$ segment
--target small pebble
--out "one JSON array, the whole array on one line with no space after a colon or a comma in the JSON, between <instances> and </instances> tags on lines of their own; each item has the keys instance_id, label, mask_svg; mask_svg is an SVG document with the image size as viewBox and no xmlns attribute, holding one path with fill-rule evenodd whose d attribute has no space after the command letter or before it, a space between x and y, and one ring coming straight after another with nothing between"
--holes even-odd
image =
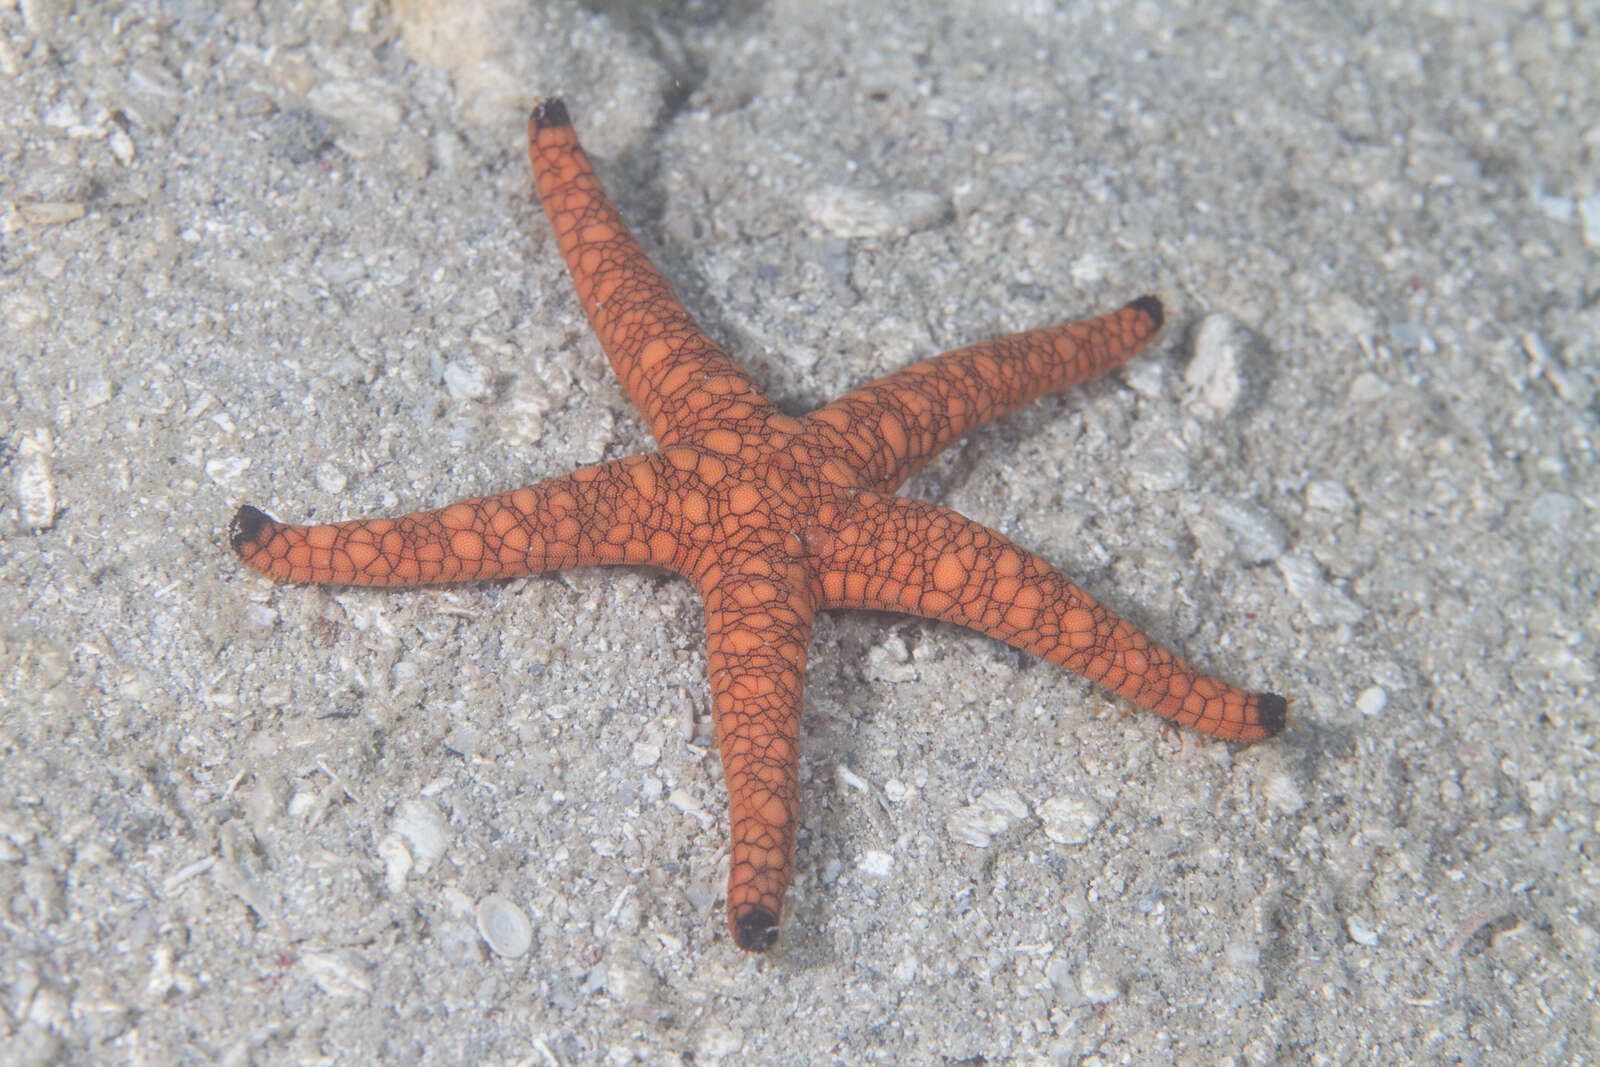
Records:
<instances>
[{"instance_id":1,"label":"small pebble","mask_svg":"<svg viewBox=\"0 0 1600 1067\"><path fill-rule=\"evenodd\" d=\"M144 988L145 996L152 1001L160 1000L176 986L175 955L172 946L165 942L161 942L153 949L150 968L147 973Z\"/></svg>"},{"instance_id":2,"label":"small pebble","mask_svg":"<svg viewBox=\"0 0 1600 1067\"><path fill-rule=\"evenodd\" d=\"M1057 954L1049 960L1044 969L1044 975L1055 996L1071 1006L1082 1002L1081 993L1073 979L1070 961Z\"/></svg>"},{"instance_id":3,"label":"small pebble","mask_svg":"<svg viewBox=\"0 0 1600 1067\"><path fill-rule=\"evenodd\" d=\"M1583 237L1586 244L1593 249L1600 249L1600 193L1595 193L1578 201L1577 207L1583 223Z\"/></svg>"},{"instance_id":4,"label":"small pebble","mask_svg":"<svg viewBox=\"0 0 1600 1067\"><path fill-rule=\"evenodd\" d=\"M668 803L680 811L697 819L703 827L710 826L714 820L695 796L681 787L672 789L667 798Z\"/></svg>"},{"instance_id":5,"label":"small pebble","mask_svg":"<svg viewBox=\"0 0 1600 1067\"><path fill-rule=\"evenodd\" d=\"M1106 257L1098 251L1087 250L1073 261L1068 269L1070 277L1079 288L1091 289L1107 277L1109 265Z\"/></svg>"},{"instance_id":6,"label":"small pebble","mask_svg":"<svg viewBox=\"0 0 1600 1067\"><path fill-rule=\"evenodd\" d=\"M1311 558L1295 553L1276 560L1288 593L1298 601L1312 623L1318 625L1355 624L1365 617L1367 611L1323 578L1321 567Z\"/></svg>"},{"instance_id":7,"label":"small pebble","mask_svg":"<svg viewBox=\"0 0 1600 1067\"><path fill-rule=\"evenodd\" d=\"M1130 459L1127 465L1129 479L1141 488L1152 493L1163 493L1186 488L1191 484L1190 463L1188 456L1177 448L1160 442L1153 442L1147 447L1139 449Z\"/></svg>"},{"instance_id":8,"label":"small pebble","mask_svg":"<svg viewBox=\"0 0 1600 1067\"><path fill-rule=\"evenodd\" d=\"M411 854L402 840L397 834L391 833L386 835L377 843L377 852L385 867L385 886L391 894L398 894L404 891L408 877L413 865Z\"/></svg>"},{"instance_id":9,"label":"small pebble","mask_svg":"<svg viewBox=\"0 0 1600 1067\"><path fill-rule=\"evenodd\" d=\"M1547 492L1538 497L1528 510L1528 517L1531 523L1555 533L1561 533L1581 523L1584 509L1580 501L1574 497L1560 492Z\"/></svg>"},{"instance_id":10,"label":"small pebble","mask_svg":"<svg viewBox=\"0 0 1600 1067\"><path fill-rule=\"evenodd\" d=\"M204 468L205 474L214 482L226 486L236 482L253 461L247 457L226 457L206 461Z\"/></svg>"},{"instance_id":11,"label":"small pebble","mask_svg":"<svg viewBox=\"0 0 1600 1067\"><path fill-rule=\"evenodd\" d=\"M893 860L891 854L878 850L868 850L863 852L857 863L857 869L869 877L881 879L891 875L893 867Z\"/></svg>"},{"instance_id":12,"label":"small pebble","mask_svg":"<svg viewBox=\"0 0 1600 1067\"><path fill-rule=\"evenodd\" d=\"M503 957L513 959L524 955L530 948L533 940L531 923L521 908L501 895L491 893L481 898L476 909L477 927L484 940L495 953Z\"/></svg>"},{"instance_id":13,"label":"small pebble","mask_svg":"<svg viewBox=\"0 0 1600 1067\"><path fill-rule=\"evenodd\" d=\"M633 960L608 961L605 985L606 991L619 1007L637 1019L652 1011L664 993L663 983L649 966ZM630 1052L626 1059L618 1059L613 1061L624 1064L638 1062Z\"/></svg>"},{"instance_id":14,"label":"small pebble","mask_svg":"<svg viewBox=\"0 0 1600 1067\"><path fill-rule=\"evenodd\" d=\"M1028 816L1028 808L1019 794L1012 790L994 790L985 793L974 803L955 812L946 821L946 829L954 840L979 848L989 848L994 837L1012 828Z\"/></svg>"},{"instance_id":15,"label":"small pebble","mask_svg":"<svg viewBox=\"0 0 1600 1067\"><path fill-rule=\"evenodd\" d=\"M1314 327L1326 336L1335 337L1343 335L1363 339L1370 338L1377 326L1376 313L1371 307L1344 293L1333 292L1319 302L1313 302L1308 310Z\"/></svg>"},{"instance_id":16,"label":"small pebble","mask_svg":"<svg viewBox=\"0 0 1600 1067\"><path fill-rule=\"evenodd\" d=\"M1311 482L1305 489L1305 503L1310 508L1340 514L1353 508L1354 500L1348 490L1339 482L1328 480Z\"/></svg>"},{"instance_id":17,"label":"small pebble","mask_svg":"<svg viewBox=\"0 0 1600 1067\"><path fill-rule=\"evenodd\" d=\"M85 215L86 211L84 204L80 202L67 202L35 201L17 204L18 211L25 222L36 225L57 225L77 220Z\"/></svg>"},{"instance_id":18,"label":"small pebble","mask_svg":"<svg viewBox=\"0 0 1600 1067\"><path fill-rule=\"evenodd\" d=\"M845 765L841 764L836 769L836 774L841 785L848 787L869 796L871 792L870 782L856 774Z\"/></svg>"},{"instance_id":19,"label":"small pebble","mask_svg":"<svg viewBox=\"0 0 1600 1067\"><path fill-rule=\"evenodd\" d=\"M63 99L48 108L41 117L45 125L62 129L66 129L81 125L81 118L79 113L70 101Z\"/></svg>"},{"instance_id":20,"label":"small pebble","mask_svg":"<svg viewBox=\"0 0 1600 1067\"><path fill-rule=\"evenodd\" d=\"M612 928L617 932L627 934L635 933L639 930L642 920L641 906L630 887L623 890L623 894L613 906L607 916L612 920Z\"/></svg>"},{"instance_id":21,"label":"small pebble","mask_svg":"<svg viewBox=\"0 0 1600 1067\"><path fill-rule=\"evenodd\" d=\"M430 928L430 935L433 946L448 966L462 968L478 966L481 961L480 935L475 924L456 920L434 922Z\"/></svg>"},{"instance_id":22,"label":"small pebble","mask_svg":"<svg viewBox=\"0 0 1600 1067\"><path fill-rule=\"evenodd\" d=\"M1366 689L1357 697L1356 704L1357 709L1365 716L1369 717L1378 715L1386 708L1388 697L1386 690L1379 686L1371 686Z\"/></svg>"},{"instance_id":23,"label":"small pebble","mask_svg":"<svg viewBox=\"0 0 1600 1067\"><path fill-rule=\"evenodd\" d=\"M918 970L918 961L916 957L908 954L901 959L891 971L891 979L899 986L909 986L914 980Z\"/></svg>"},{"instance_id":24,"label":"small pebble","mask_svg":"<svg viewBox=\"0 0 1600 1067\"><path fill-rule=\"evenodd\" d=\"M376 82L365 82L346 79L333 79L317 85L306 94L307 103L319 114L360 132L379 134L398 128L403 115L400 107L384 86Z\"/></svg>"},{"instance_id":25,"label":"small pebble","mask_svg":"<svg viewBox=\"0 0 1600 1067\"><path fill-rule=\"evenodd\" d=\"M1215 313L1206 316L1195 330L1192 355L1184 371L1184 382L1191 395L1216 416L1226 415L1236 406L1243 391L1241 368L1250 339L1249 332L1231 316Z\"/></svg>"},{"instance_id":26,"label":"small pebble","mask_svg":"<svg viewBox=\"0 0 1600 1067\"><path fill-rule=\"evenodd\" d=\"M1168 375L1165 368L1160 362L1153 360L1145 361L1135 360L1118 370L1125 384L1139 396L1148 400L1157 401L1165 400Z\"/></svg>"},{"instance_id":27,"label":"small pebble","mask_svg":"<svg viewBox=\"0 0 1600 1067\"><path fill-rule=\"evenodd\" d=\"M1366 409L1378 408L1387 403L1394 388L1373 372L1363 371L1351 379L1347 392L1347 396L1351 404L1356 407Z\"/></svg>"},{"instance_id":28,"label":"small pebble","mask_svg":"<svg viewBox=\"0 0 1600 1067\"><path fill-rule=\"evenodd\" d=\"M866 674L871 681L895 684L916 680L919 672L911 659L907 646L899 635L891 632L868 650Z\"/></svg>"},{"instance_id":29,"label":"small pebble","mask_svg":"<svg viewBox=\"0 0 1600 1067\"><path fill-rule=\"evenodd\" d=\"M1226 967L1233 970L1254 970L1260 967L1261 949L1252 941L1240 935L1229 940L1224 947L1223 960Z\"/></svg>"},{"instance_id":30,"label":"small pebble","mask_svg":"<svg viewBox=\"0 0 1600 1067\"><path fill-rule=\"evenodd\" d=\"M448 392L453 399L460 400L482 401L490 398L494 392L489 370L476 360L463 359L449 362L443 372L444 383Z\"/></svg>"},{"instance_id":31,"label":"small pebble","mask_svg":"<svg viewBox=\"0 0 1600 1067\"><path fill-rule=\"evenodd\" d=\"M804 206L809 218L829 234L842 238L865 238L903 236L928 228L949 214L949 203L938 195L923 191L869 191L831 186L805 196Z\"/></svg>"},{"instance_id":32,"label":"small pebble","mask_svg":"<svg viewBox=\"0 0 1600 1067\"><path fill-rule=\"evenodd\" d=\"M1351 915L1347 920L1347 930L1352 941L1365 947L1376 947L1379 943L1379 935L1375 928L1359 917Z\"/></svg>"},{"instance_id":33,"label":"small pebble","mask_svg":"<svg viewBox=\"0 0 1600 1067\"><path fill-rule=\"evenodd\" d=\"M444 740L444 747L449 751L468 758L476 756L481 742L481 734L476 728L466 723L457 723L447 734Z\"/></svg>"},{"instance_id":34,"label":"small pebble","mask_svg":"<svg viewBox=\"0 0 1600 1067\"><path fill-rule=\"evenodd\" d=\"M108 145L114 157L124 166L131 165L135 152L134 143L129 135L123 130L115 127L108 136Z\"/></svg>"},{"instance_id":35,"label":"small pebble","mask_svg":"<svg viewBox=\"0 0 1600 1067\"><path fill-rule=\"evenodd\" d=\"M448 830L444 819L434 806L425 801L414 799L403 802L397 810L391 824L392 831L409 841L419 873L425 873L443 854L448 842Z\"/></svg>"},{"instance_id":36,"label":"small pebble","mask_svg":"<svg viewBox=\"0 0 1600 1067\"><path fill-rule=\"evenodd\" d=\"M100 406L110 400L113 394L113 386L109 379L102 377L95 377L89 379L82 384L77 393L76 400L80 407L84 409L92 409Z\"/></svg>"},{"instance_id":37,"label":"small pebble","mask_svg":"<svg viewBox=\"0 0 1600 1067\"><path fill-rule=\"evenodd\" d=\"M1430 355L1437 351L1437 344L1428 330L1421 323L1401 322L1393 325L1390 330L1390 335L1395 344L1402 349L1417 352L1424 355Z\"/></svg>"},{"instance_id":38,"label":"small pebble","mask_svg":"<svg viewBox=\"0 0 1600 1067\"><path fill-rule=\"evenodd\" d=\"M50 461L54 443L49 429L41 427L22 433L16 452L17 467L15 479L15 490L22 527L33 532L47 530L54 524L58 509L58 502Z\"/></svg>"},{"instance_id":39,"label":"small pebble","mask_svg":"<svg viewBox=\"0 0 1600 1067\"><path fill-rule=\"evenodd\" d=\"M330 495L337 495L344 492L348 484L348 477L339 467L331 462L325 462L317 467L314 473L314 480L319 489Z\"/></svg>"},{"instance_id":40,"label":"small pebble","mask_svg":"<svg viewBox=\"0 0 1600 1067\"><path fill-rule=\"evenodd\" d=\"M1121 993L1120 984L1109 970L1095 961L1086 961L1077 974L1077 985L1084 1000L1092 1004L1108 1003L1118 998Z\"/></svg>"},{"instance_id":41,"label":"small pebble","mask_svg":"<svg viewBox=\"0 0 1600 1067\"><path fill-rule=\"evenodd\" d=\"M1057 796L1042 802L1037 810L1045 835L1052 841L1064 844L1081 844L1087 842L1103 818L1103 812L1100 806L1088 798L1079 796Z\"/></svg>"},{"instance_id":42,"label":"small pebble","mask_svg":"<svg viewBox=\"0 0 1600 1067\"><path fill-rule=\"evenodd\" d=\"M737 1053L743 1048L745 1039L742 1030L713 1023L703 1031L695 1051L698 1056L702 1056L714 1062L724 1059Z\"/></svg>"},{"instance_id":43,"label":"small pebble","mask_svg":"<svg viewBox=\"0 0 1600 1067\"><path fill-rule=\"evenodd\" d=\"M1233 537L1232 550L1237 558L1246 564L1260 564L1273 561L1283 554L1288 544L1288 532L1283 522L1266 509L1250 503L1219 497L1211 503L1209 509L1212 516Z\"/></svg>"},{"instance_id":44,"label":"small pebble","mask_svg":"<svg viewBox=\"0 0 1600 1067\"><path fill-rule=\"evenodd\" d=\"M0 303L0 321L4 321L9 328L15 331L25 331L47 324L51 318L51 308L42 297L30 291L24 290L11 293Z\"/></svg>"},{"instance_id":45,"label":"small pebble","mask_svg":"<svg viewBox=\"0 0 1600 1067\"><path fill-rule=\"evenodd\" d=\"M336 999L362 999L372 992L371 982L359 966L339 954L331 953L305 953L298 961L323 993Z\"/></svg>"},{"instance_id":46,"label":"small pebble","mask_svg":"<svg viewBox=\"0 0 1600 1067\"><path fill-rule=\"evenodd\" d=\"M49 918L56 906L59 887L53 872L47 866L40 864L28 864L19 872L18 881L26 898L31 902L34 920L40 925ZM17 902L13 902L14 909Z\"/></svg>"},{"instance_id":47,"label":"small pebble","mask_svg":"<svg viewBox=\"0 0 1600 1067\"><path fill-rule=\"evenodd\" d=\"M1271 775L1265 783L1263 789L1266 798L1273 808L1286 815L1294 814L1304 807L1305 801L1302 791L1291 774L1284 772Z\"/></svg>"}]
</instances>

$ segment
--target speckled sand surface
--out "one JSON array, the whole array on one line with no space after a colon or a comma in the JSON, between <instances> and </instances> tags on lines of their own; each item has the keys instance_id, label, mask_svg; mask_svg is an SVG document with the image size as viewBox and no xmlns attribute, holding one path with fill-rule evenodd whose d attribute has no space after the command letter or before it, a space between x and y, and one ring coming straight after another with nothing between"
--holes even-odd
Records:
<instances>
[{"instance_id":1,"label":"speckled sand surface","mask_svg":"<svg viewBox=\"0 0 1600 1067\"><path fill-rule=\"evenodd\" d=\"M1600 490L1600 54L1594 5L837 4L515 5L110 5L0 0L0 1062L174 1063L968 1063L1579 1062L1600 1050L1597 705ZM708 328L795 412L925 354L1161 295L1170 324L1138 364L972 435L910 485L1032 546L1162 640L1228 678L1290 696L1290 730L1252 749L1192 737L982 636L906 618L847 612L818 622L808 681L797 880L776 952L746 959L724 930L725 800L706 710L701 608L686 583L653 572L588 570L509 583L402 592L276 588L230 558L224 529L244 500L297 520L434 506L650 447L586 326L530 187L522 130L527 106L558 91L641 239Z\"/></svg>"}]
</instances>

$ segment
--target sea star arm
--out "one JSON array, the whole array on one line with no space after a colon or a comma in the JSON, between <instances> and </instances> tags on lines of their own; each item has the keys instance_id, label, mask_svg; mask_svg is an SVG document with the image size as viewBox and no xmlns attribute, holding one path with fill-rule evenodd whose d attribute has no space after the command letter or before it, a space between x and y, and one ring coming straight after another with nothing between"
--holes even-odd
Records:
<instances>
[{"instance_id":1,"label":"sea star arm","mask_svg":"<svg viewBox=\"0 0 1600 1067\"><path fill-rule=\"evenodd\" d=\"M1230 740L1253 741L1276 735L1285 724L1285 700L1276 694L1247 692L1194 669L1092 598L1045 561L985 527L950 510L915 500L862 494L858 509L819 546L823 606L890 610L959 623L1062 666L1112 690L1136 704L1202 732Z\"/></svg>"},{"instance_id":2,"label":"sea star arm","mask_svg":"<svg viewBox=\"0 0 1600 1067\"><path fill-rule=\"evenodd\" d=\"M705 592L711 698L730 805L730 870L726 911L734 941L745 951L762 952L775 941L784 896L791 879L798 806L798 749L806 650L814 617L808 595L790 593L767 576L723 576Z\"/></svg>"},{"instance_id":3,"label":"sea star arm","mask_svg":"<svg viewBox=\"0 0 1600 1067\"><path fill-rule=\"evenodd\" d=\"M661 445L692 439L701 431L777 412L754 381L701 330L637 243L606 194L577 139L562 101L554 98L537 107L528 121L530 154L539 195L584 310L622 385Z\"/></svg>"},{"instance_id":4,"label":"sea star arm","mask_svg":"<svg viewBox=\"0 0 1600 1067\"><path fill-rule=\"evenodd\" d=\"M662 456L650 453L583 469L569 475L508 492L460 501L443 508L392 518L374 518L311 526L283 524L248 504L239 509L230 525L230 543L244 563L276 580L303 583L399 586L512 577L588 564L653 564L683 571L688 568L688 554L652 499L661 484L678 476Z\"/></svg>"},{"instance_id":5,"label":"sea star arm","mask_svg":"<svg viewBox=\"0 0 1600 1067\"><path fill-rule=\"evenodd\" d=\"M855 390L807 416L805 422L843 448L867 485L879 492L891 493L948 445L974 429L1038 397L1108 371L1135 356L1162 325L1162 308L1157 298L1145 296L1108 315L1038 330L1004 336L919 362Z\"/></svg>"}]
</instances>

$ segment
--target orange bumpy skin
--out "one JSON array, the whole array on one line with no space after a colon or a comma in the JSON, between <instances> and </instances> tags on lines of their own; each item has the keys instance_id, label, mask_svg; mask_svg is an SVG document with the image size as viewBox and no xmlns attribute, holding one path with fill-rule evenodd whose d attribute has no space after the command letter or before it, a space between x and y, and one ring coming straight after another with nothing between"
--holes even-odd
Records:
<instances>
[{"instance_id":1,"label":"orange bumpy skin","mask_svg":"<svg viewBox=\"0 0 1600 1067\"><path fill-rule=\"evenodd\" d=\"M962 435L1035 398L1105 372L1134 356L1162 326L1162 306L1148 295L1100 318L1003 337L912 365L798 419L781 413L747 374L701 331L625 228L577 140L560 99L536 108L529 123L530 154L539 194L585 311L618 377L661 448L542 483L407 516L308 527L280 524L252 506L241 507L230 528L232 546L246 564L279 581L371 585L404 585L510 577L589 564L651 564L692 580L705 602L712 702L731 807L731 868L726 907L734 941L754 953L773 944L792 871L797 809L798 736L807 643L816 611L837 608L890 610L959 623L1057 663L1179 723L1221 738L1250 742L1278 734L1286 721L1283 697L1241 690L1190 667L1101 605L1039 557L949 509L892 495L907 478Z\"/></svg>"}]
</instances>

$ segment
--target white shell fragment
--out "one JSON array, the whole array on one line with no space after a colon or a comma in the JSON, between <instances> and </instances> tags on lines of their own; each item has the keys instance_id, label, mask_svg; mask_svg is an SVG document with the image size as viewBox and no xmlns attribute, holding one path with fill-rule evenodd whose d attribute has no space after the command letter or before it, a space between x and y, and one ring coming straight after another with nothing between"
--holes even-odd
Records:
<instances>
[{"instance_id":1,"label":"white shell fragment","mask_svg":"<svg viewBox=\"0 0 1600 1067\"><path fill-rule=\"evenodd\" d=\"M1191 395L1204 407L1217 416L1226 415L1234 408L1243 392L1241 368L1250 339L1249 333L1235 319L1223 314L1209 314L1201 321L1194 334L1192 356L1184 372L1184 382Z\"/></svg>"},{"instance_id":2,"label":"white shell fragment","mask_svg":"<svg viewBox=\"0 0 1600 1067\"><path fill-rule=\"evenodd\" d=\"M1323 578L1321 566L1308 555L1296 553L1279 558L1276 563L1282 575L1289 595L1298 601L1309 619L1316 625L1356 624L1365 617L1366 609Z\"/></svg>"},{"instance_id":3,"label":"white shell fragment","mask_svg":"<svg viewBox=\"0 0 1600 1067\"><path fill-rule=\"evenodd\" d=\"M491 371L471 357L452 361L446 365L443 375L446 390L453 399L467 401L484 401L492 398L494 390Z\"/></svg>"},{"instance_id":4,"label":"white shell fragment","mask_svg":"<svg viewBox=\"0 0 1600 1067\"><path fill-rule=\"evenodd\" d=\"M114 157L124 166L131 166L135 153L134 143L128 133L120 128L113 128L108 135L108 146Z\"/></svg>"},{"instance_id":5,"label":"white shell fragment","mask_svg":"<svg viewBox=\"0 0 1600 1067\"><path fill-rule=\"evenodd\" d=\"M25 222L40 226L58 225L74 221L83 217L86 213L85 205L81 202L69 201L31 201L19 203L17 209Z\"/></svg>"},{"instance_id":6,"label":"white shell fragment","mask_svg":"<svg viewBox=\"0 0 1600 1067\"><path fill-rule=\"evenodd\" d=\"M362 1000L372 992L372 984L363 967L352 955L345 953L308 953L301 955L299 962L318 989L331 998L345 1000Z\"/></svg>"},{"instance_id":7,"label":"white shell fragment","mask_svg":"<svg viewBox=\"0 0 1600 1067\"><path fill-rule=\"evenodd\" d=\"M1269 511L1250 502L1218 497L1209 504L1209 513L1231 537L1231 549L1238 559L1249 564L1261 564L1271 562L1283 555L1288 545L1288 533L1286 525Z\"/></svg>"},{"instance_id":8,"label":"white shell fragment","mask_svg":"<svg viewBox=\"0 0 1600 1067\"><path fill-rule=\"evenodd\" d=\"M1306 802L1303 792L1293 776L1284 770L1269 776L1263 786L1263 793L1273 808L1285 815L1291 815L1303 808Z\"/></svg>"},{"instance_id":9,"label":"white shell fragment","mask_svg":"<svg viewBox=\"0 0 1600 1067\"><path fill-rule=\"evenodd\" d=\"M1038 807L1038 815L1042 822L1045 835L1052 841L1063 844L1082 844L1087 842L1103 818L1103 811L1099 805L1086 797L1063 795L1042 802Z\"/></svg>"},{"instance_id":10,"label":"white shell fragment","mask_svg":"<svg viewBox=\"0 0 1600 1067\"><path fill-rule=\"evenodd\" d=\"M804 206L808 217L830 235L841 238L877 238L909 235L934 225L950 213L946 198L921 190L869 190L828 186L804 197Z\"/></svg>"},{"instance_id":11,"label":"white shell fragment","mask_svg":"<svg viewBox=\"0 0 1600 1067\"><path fill-rule=\"evenodd\" d=\"M1356 702L1356 707L1364 716L1371 717L1381 714L1387 706L1388 700L1387 690L1380 686L1370 686L1362 691L1358 696Z\"/></svg>"},{"instance_id":12,"label":"white shell fragment","mask_svg":"<svg viewBox=\"0 0 1600 1067\"><path fill-rule=\"evenodd\" d=\"M325 462L317 467L314 473L314 479L319 489L330 495L337 495L344 492L348 485L348 477L340 467L331 462Z\"/></svg>"},{"instance_id":13,"label":"white shell fragment","mask_svg":"<svg viewBox=\"0 0 1600 1067\"><path fill-rule=\"evenodd\" d=\"M398 894L404 891L413 863L411 854L398 834L391 833L384 836L377 844L377 852L384 865L386 887L391 894Z\"/></svg>"},{"instance_id":14,"label":"white shell fragment","mask_svg":"<svg viewBox=\"0 0 1600 1067\"><path fill-rule=\"evenodd\" d=\"M1028 817L1027 805L1015 790L991 790L980 796L976 802L953 813L946 821L946 830L954 840L979 848L989 848L994 837L1010 829Z\"/></svg>"},{"instance_id":15,"label":"white shell fragment","mask_svg":"<svg viewBox=\"0 0 1600 1067\"><path fill-rule=\"evenodd\" d=\"M520 907L501 895L491 893L481 898L476 908L477 927L484 940L495 953L506 958L517 958L529 951L533 940L531 923Z\"/></svg>"},{"instance_id":16,"label":"white shell fragment","mask_svg":"<svg viewBox=\"0 0 1600 1067\"><path fill-rule=\"evenodd\" d=\"M1376 928L1361 917L1353 915L1347 918L1346 924L1348 933L1352 941L1365 947L1377 947L1379 943L1379 934Z\"/></svg>"},{"instance_id":17,"label":"white shell fragment","mask_svg":"<svg viewBox=\"0 0 1600 1067\"><path fill-rule=\"evenodd\" d=\"M1078 972L1076 980L1083 999L1092 1004L1102 1004L1114 1001L1122 994L1121 983L1111 969L1094 959L1085 962Z\"/></svg>"},{"instance_id":18,"label":"white shell fragment","mask_svg":"<svg viewBox=\"0 0 1600 1067\"><path fill-rule=\"evenodd\" d=\"M857 860L857 868L865 875L870 878L879 879L887 878L893 871L893 858L889 853L879 850L865 850Z\"/></svg>"},{"instance_id":19,"label":"white shell fragment","mask_svg":"<svg viewBox=\"0 0 1600 1067\"><path fill-rule=\"evenodd\" d=\"M53 526L58 510L58 502L50 464L53 440L48 428L36 428L22 434L17 449L17 466L15 490L21 524L27 530L45 530Z\"/></svg>"},{"instance_id":20,"label":"white shell fragment","mask_svg":"<svg viewBox=\"0 0 1600 1067\"><path fill-rule=\"evenodd\" d=\"M397 810L391 824L392 831L409 841L418 874L426 873L443 854L448 843L448 829L443 818L434 806L423 800L413 799L402 803Z\"/></svg>"}]
</instances>

